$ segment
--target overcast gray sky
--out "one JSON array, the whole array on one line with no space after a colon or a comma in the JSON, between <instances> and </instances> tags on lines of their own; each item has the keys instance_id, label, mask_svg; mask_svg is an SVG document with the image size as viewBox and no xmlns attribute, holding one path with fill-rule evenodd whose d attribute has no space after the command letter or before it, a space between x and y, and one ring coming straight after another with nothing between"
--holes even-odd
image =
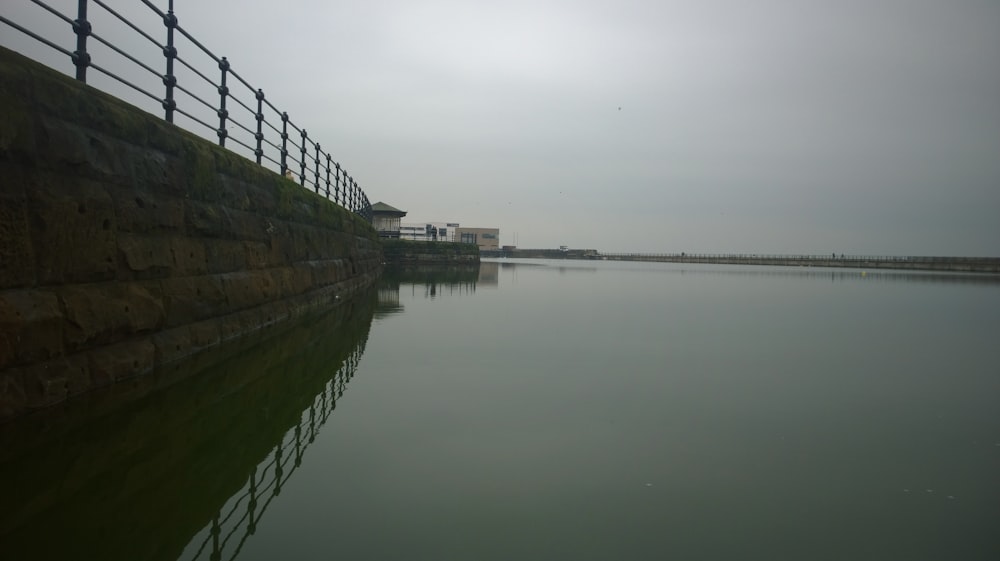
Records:
<instances>
[{"instance_id":1,"label":"overcast gray sky","mask_svg":"<svg viewBox=\"0 0 1000 561\"><path fill-rule=\"evenodd\" d=\"M448 221L468 226L501 228L501 243L529 247L569 246L607 251L1000 255L1000 3L996 0L710 0L448 1L442 0L248 1L175 0L180 23L291 116L351 171L370 198L408 211L407 222ZM3 15L67 35L60 43L73 48L68 29L25 0L2 0ZM0 24L0 43L72 72L68 62ZM160 37L164 28L134 1L110 2L144 22L141 27ZM122 41L160 65L154 48L121 32ZM51 0L51 4L71 14L76 0ZM94 32L112 34L108 21Z\"/></svg>"}]
</instances>

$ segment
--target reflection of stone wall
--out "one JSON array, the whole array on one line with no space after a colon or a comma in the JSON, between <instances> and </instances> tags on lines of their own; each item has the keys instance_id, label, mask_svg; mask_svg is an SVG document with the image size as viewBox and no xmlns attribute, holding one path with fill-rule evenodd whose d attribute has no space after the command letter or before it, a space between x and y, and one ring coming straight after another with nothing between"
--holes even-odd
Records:
<instances>
[{"instance_id":1,"label":"reflection of stone wall","mask_svg":"<svg viewBox=\"0 0 1000 561\"><path fill-rule=\"evenodd\" d=\"M353 376L369 334L375 300L371 289L333 309L280 325L227 346L212 349L155 376L147 376L73 401L0 426L0 478L4 483L4 506L0 511L0 538L5 559L178 559L184 546L218 514L218 510L255 474L259 480L266 475L255 467L271 455L277 442L294 437L299 426L304 448L327 419L337 421L332 411ZM261 527L276 522L261 499L254 518ZM287 478L299 461L295 448L288 448L283 459ZM237 546L243 531L228 543L229 553ZM248 507L245 499L233 521L238 520Z\"/></svg>"},{"instance_id":2,"label":"reflection of stone wall","mask_svg":"<svg viewBox=\"0 0 1000 561\"><path fill-rule=\"evenodd\" d=\"M0 47L0 272L0 419L64 400L69 396L139 375L197 352L331 303L373 283L381 267L381 251L375 231L361 218L259 166L135 108Z\"/></svg>"}]
</instances>

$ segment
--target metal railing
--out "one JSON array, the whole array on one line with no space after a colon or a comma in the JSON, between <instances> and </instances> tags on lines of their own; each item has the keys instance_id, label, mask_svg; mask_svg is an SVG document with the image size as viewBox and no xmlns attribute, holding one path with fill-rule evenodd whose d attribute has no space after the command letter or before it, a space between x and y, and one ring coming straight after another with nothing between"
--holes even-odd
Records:
<instances>
[{"instance_id":1,"label":"metal railing","mask_svg":"<svg viewBox=\"0 0 1000 561\"><path fill-rule=\"evenodd\" d=\"M173 123L176 115L184 115L195 127L190 131L200 135L207 129L222 148L230 141L248 152L244 156L260 165L272 164L274 170L368 220L372 220L371 203L364 192L340 164L301 128L267 99L262 89L255 88L234 70L227 58L218 56L197 40L180 25L171 0L165 13L149 0L138 0L156 19L158 32L164 35L160 40L102 0L78 0L75 20L41 0L19 0L22 5L34 4L69 25L76 38L76 49L71 51L1 13L0 21L70 58L75 68L75 78L86 83L89 69L95 70L158 104L166 121ZM158 49L157 58L162 58L161 68L139 59L142 55L113 42L110 34L97 33L88 14L90 4L100 7L116 22L133 32L147 45ZM94 60L91 39L143 71L136 77L125 78L109 69L117 64L111 55L107 62ZM198 68L195 63L207 56L219 70L217 81ZM164 87L162 97L150 91L156 88L140 83L152 76ZM191 81L179 80L179 69L189 73ZM180 50L177 45L182 38L191 50ZM13 1L3 3L3 12L11 10ZM197 94L199 87L215 95Z\"/></svg>"}]
</instances>

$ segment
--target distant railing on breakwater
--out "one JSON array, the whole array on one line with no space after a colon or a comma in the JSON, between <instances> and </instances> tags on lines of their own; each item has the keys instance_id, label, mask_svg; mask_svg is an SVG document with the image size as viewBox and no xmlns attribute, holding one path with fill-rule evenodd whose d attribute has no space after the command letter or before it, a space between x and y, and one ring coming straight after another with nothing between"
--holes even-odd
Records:
<instances>
[{"instance_id":1,"label":"distant railing on breakwater","mask_svg":"<svg viewBox=\"0 0 1000 561\"><path fill-rule=\"evenodd\" d=\"M684 252L667 254L616 253L599 253L594 259L611 260L724 264L829 267L885 269L903 269L972 272L1000 273L1000 258L980 257L910 256L872 256L839 254L819 255L730 254L688 254Z\"/></svg>"},{"instance_id":2,"label":"distant railing on breakwater","mask_svg":"<svg viewBox=\"0 0 1000 561\"><path fill-rule=\"evenodd\" d=\"M727 253L708 254L672 253L604 253L591 250L530 250L513 249L490 252L481 252L481 257L508 258L553 258L650 262L788 266L831 267L875 269L903 269L941 271L989 273L1000 273L1000 257L898 256L873 256L840 254L818 255L794 255Z\"/></svg>"},{"instance_id":3,"label":"distant railing on breakwater","mask_svg":"<svg viewBox=\"0 0 1000 561\"><path fill-rule=\"evenodd\" d=\"M250 152L258 165L272 164L277 172L295 179L302 187L310 188L339 205L371 221L371 204L366 194L340 164L301 128L293 123L286 112L281 111L268 100L261 89L256 89L232 69L227 58L217 56L180 26L171 1L165 13L148 0L140 0L167 30L164 44L100 0L79 0L75 19L38 0L19 0L22 5L34 4L68 24L76 36L76 49L72 52L0 13L0 21L70 58L75 68L76 79L86 83L88 69L92 68L154 101L164 110L164 120L173 123L176 112L213 132L222 148L229 139ZM138 59L139 53L131 53L95 32L88 16L88 4L94 4L104 9L116 20L159 49L165 62L164 73ZM96 64L88 47L89 37L145 71L139 78L126 78L110 70L115 58ZM199 56L198 50L214 61L220 71L219 82L214 81L196 68L194 58L181 57L175 40L184 37L193 46L192 55ZM199 85L195 77L212 86L217 93L218 106L193 92ZM166 89L162 98L137 83L149 75L156 76ZM245 102L230 89L231 77L245 88L254 101ZM182 82L175 71L175 61L192 73L192 83ZM230 108L249 114L255 124L248 126L233 117ZM208 108L218 120L217 127L195 113ZM4 3L4 11L12 10L16 13L24 8L13 9L14 0ZM178 104L177 93L185 95L190 104ZM289 129L300 139L297 143ZM200 130L188 129L199 135Z\"/></svg>"},{"instance_id":4,"label":"distant railing on breakwater","mask_svg":"<svg viewBox=\"0 0 1000 561\"><path fill-rule=\"evenodd\" d=\"M235 559L248 538L255 533L263 515L271 503L280 493L282 487L301 465L306 448L315 441L321 427L326 423L336 407L337 398L342 397L348 383L354 376L364 350L364 341L348 357L308 407L302 413L297 424L285 432L269 454L253 469L242 489L236 493L222 506L209 524L196 535L188 547L195 549L190 557L184 556L192 561L207 558L202 555L208 553L207 559L216 560L222 559L225 551L227 559Z\"/></svg>"}]
</instances>

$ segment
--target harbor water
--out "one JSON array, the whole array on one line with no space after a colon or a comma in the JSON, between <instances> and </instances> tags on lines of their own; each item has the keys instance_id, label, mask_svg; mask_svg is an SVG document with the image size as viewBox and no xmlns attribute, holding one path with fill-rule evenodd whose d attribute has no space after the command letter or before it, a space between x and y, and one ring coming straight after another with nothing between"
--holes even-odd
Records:
<instances>
[{"instance_id":1,"label":"harbor water","mask_svg":"<svg viewBox=\"0 0 1000 561\"><path fill-rule=\"evenodd\" d=\"M1000 560L1000 276L835 269L548 260L493 260L477 267L386 272L379 286L327 314L178 367L0 426L0 482L3 486L0 550L9 559L123 559L568 560L737 559L802 560Z\"/></svg>"}]
</instances>

